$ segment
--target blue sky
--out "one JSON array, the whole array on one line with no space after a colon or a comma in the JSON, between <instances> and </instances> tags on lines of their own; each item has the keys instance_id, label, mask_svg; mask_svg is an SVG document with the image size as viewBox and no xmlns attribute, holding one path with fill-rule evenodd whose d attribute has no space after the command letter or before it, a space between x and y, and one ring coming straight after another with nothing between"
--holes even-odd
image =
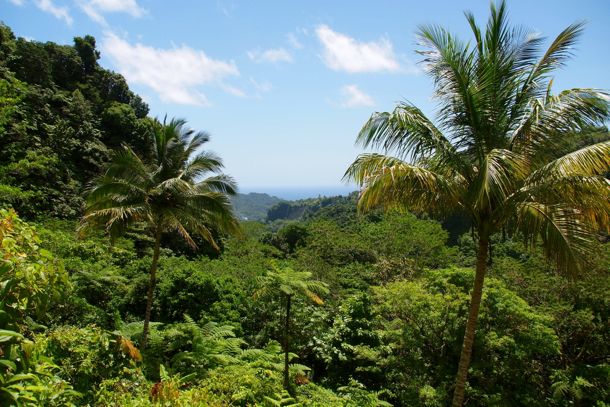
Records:
<instances>
[{"instance_id":1,"label":"blue sky","mask_svg":"<svg viewBox=\"0 0 610 407\"><path fill-rule=\"evenodd\" d=\"M489 11L489 1L336 1L126 0L0 0L0 18L20 36L35 40L71 44L74 36L94 35L102 54L101 65L123 74L132 89L150 105L152 116L184 117L193 129L210 131L213 138L208 147L223 157L227 172L235 177L243 190L340 185L343 172L361 150L353 145L356 133L373 111L390 111L398 101L409 100L434 116L431 82L421 71L415 51L417 25L430 23L442 25L463 38L471 39L462 11L471 10L483 23ZM555 36L570 23L581 20L589 22L575 52L575 58L555 77L555 91L570 87L590 87L610 89L610 23L610 4L605 0L513 1L508 2L511 21L549 37Z\"/></svg>"}]
</instances>

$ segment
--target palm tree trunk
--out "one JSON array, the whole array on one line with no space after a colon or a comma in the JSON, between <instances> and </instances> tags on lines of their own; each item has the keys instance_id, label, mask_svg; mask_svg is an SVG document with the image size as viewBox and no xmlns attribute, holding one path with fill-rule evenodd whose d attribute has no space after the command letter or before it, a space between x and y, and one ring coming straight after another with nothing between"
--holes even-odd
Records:
<instances>
[{"instance_id":1,"label":"palm tree trunk","mask_svg":"<svg viewBox=\"0 0 610 407\"><path fill-rule=\"evenodd\" d=\"M466 380L470 363L476 328L479 310L482 297L482 292L487 265L487 258L489 243L488 236L485 232L481 232L479 239L474 286L471 296L471 302L459 364L452 404L452 407L462 407L464 400Z\"/></svg>"},{"instance_id":2,"label":"palm tree trunk","mask_svg":"<svg viewBox=\"0 0 610 407\"><path fill-rule=\"evenodd\" d=\"M149 274L149 283L147 295L147 300L144 323L142 339L142 348L146 348L147 344L149 329L153 299L154 291L156 284L156 274L159 256L160 246L161 233L159 229L155 233L155 240L153 257L151 266Z\"/></svg>"},{"instance_id":3,"label":"palm tree trunk","mask_svg":"<svg viewBox=\"0 0 610 407\"><path fill-rule=\"evenodd\" d=\"M289 388L289 328L290 317L291 301L291 295L287 295L286 310L285 328L284 335L284 379L283 381L284 387L288 392Z\"/></svg>"}]
</instances>

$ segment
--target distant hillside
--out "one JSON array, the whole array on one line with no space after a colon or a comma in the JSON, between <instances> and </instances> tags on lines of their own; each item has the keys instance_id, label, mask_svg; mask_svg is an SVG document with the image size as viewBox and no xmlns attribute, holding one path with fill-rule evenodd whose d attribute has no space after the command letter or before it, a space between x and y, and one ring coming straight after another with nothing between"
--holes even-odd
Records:
<instances>
[{"instance_id":1,"label":"distant hillside","mask_svg":"<svg viewBox=\"0 0 610 407\"><path fill-rule=\"evenodd\" d=\"M345 196L323 197L281 202L270 208L267 213L266 219L271 222L278 220L304 220L316 218L330 218L340 223L344 223L355 217L356 213L356 207L357 193L355 192Z\"/></svg>"},{"instance_id":2,"label":"distant hillside","mask_svg":"<svg viewBox=\"0 0 610 407\"><path fill-rule=\"evenodd\" d=\"M284 201L280 198L263 193L252 192L247 194L238 194L231 199L236 213L240 219L247 220L257 220L262 221L266 219L268 210L272 207Z\"/></svg>"}]
</instances>

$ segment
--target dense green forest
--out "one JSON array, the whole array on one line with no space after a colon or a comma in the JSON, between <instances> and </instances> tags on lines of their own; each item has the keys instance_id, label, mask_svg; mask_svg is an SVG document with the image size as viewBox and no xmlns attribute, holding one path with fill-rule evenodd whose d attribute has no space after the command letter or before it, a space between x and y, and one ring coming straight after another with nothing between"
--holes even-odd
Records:
<instances>
[{"instance_id":1,"label":"dense green forest","mask_svg":"<svg viewBox=\"0 0 610 407\"><path fill-rule=\"evenodd\" d=\"M285 201L280 198L263 193L258 193L252 192L247 194L237 193L231 200L236 214L240 219L245 220L264 221L267 217L267 213L270 208L279 203Z\"/></svg>"},{"instance_id":2,"label":"dense green forest","mask_svg":"<svg viewBox=\"0 0 610 407\"><path fill-rule=\"evenodd\" d=\"M222 159L206 150L208 134L191 130L184 120L150 118L147 105L129 89L124 77L101 67L94 37L75 37L73 46L17 39L9 27L0 24L0 406L449 406L610 406L610 244L608 239L610 134L604 126L609 111L607 94L575 89L552 97L547 82L553 69L562 65L582 27L570 26L542 56L533 51L540 44L505 27L504 4L493 8L487 31L478 31L471 49L439 28L427 27L420 33L435 52L423 53L445 105L441 130L454 129L456 149L416 107L401 103L394 112L374 114L360 133L359 143L385 152L360 155L345 175L362 186L362 193L288 202L263 194L238 195L234 180L223 172ZM482 289L468 345L478 281ZM495 134L516 133L510 143Z\"/></svg>"}]
</instances>

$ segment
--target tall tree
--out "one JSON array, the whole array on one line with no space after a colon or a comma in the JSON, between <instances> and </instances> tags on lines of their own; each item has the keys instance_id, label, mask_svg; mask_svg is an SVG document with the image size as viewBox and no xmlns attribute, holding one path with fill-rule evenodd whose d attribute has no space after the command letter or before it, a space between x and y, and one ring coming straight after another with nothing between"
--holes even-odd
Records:
<instances>
[{"instance_id":1,"label":"tall tree","mask_svg":"<svg viewBox=\"0 0 610 407\"><path fill-rule=\"evenodd\" d=\"M576 271L591 252L596 233L609 228L610 184L602 175L610 166L610 142L595 143L560 157L558 151L565 138L592 125L603 124L609 113L608 94L594 89L570 89L555 95L551 93L552 71L563 66L583 28L581 23L570 25L555 38L545 52L540 52L543 38L522 28L510 28L507 22L506 6L503 1L498 7L492 3L490 17L485 28L479 28L472 13L465 13L475 41L464 43L440 26L422 26L419 31L424 65L435 86L434 96L438 105L438 117L436 125L418 108L408 103L399 104L393 112L375 113L363 127L356 141L364 147L381 149L383 153L362 153L348 168L344 178L360 183L359 209L365 210L375 207L394 208L444 215L460 211L470 218L479 241L474 282L452 405L462 406L487 265L490 235L509 225L530 244L541 244L561 270Z\"/></svg>"},{"instance_id":2,"label":"tall tree","mask_svg":"<svg viewBox=\"0 0 610 407\"><path fill-rule=\"evenodd\" d=\"M146 346L153 299L162 233L175 232L190 245L197 247L190 233L197 233L218 250L211 230L231 233L238 231L238 222L233 213L229 198L235 191L236 186L232 178L220 173L223 166L221 159L212 153L198 151L210 139L206 133L193 131L185 126L185 120L173 119L168 123L164 122L155 126L153 141L153 159L146 163L129 147L125 146L116 152L105 173L93 182L88 194L86 211L82 221L82 226L92 225L103 226L111 236L121 235L131 224L143 223L154 242L142 341L142 347Z\"/></svg>"},{"instance_id":3,"label":"tall tree","mask_svg":"<svg viewBox=\"0 0 610 407\"><path fill-rule=\"evenodd\" d=\"M285 300L284 336L283 340L284 352L284 377L283 382L285 390L289 390L289 359L290 337L290 317L292 300L294 296L299 295L305 296L316 304L321 305L323 301L319 294L325 294L329 292L326 284L320 281L312 280L312 273L307 271L301 272L293 270L289 267L281 268L274 264L272 270L269 270L265 276L260 279L261 287L255 294L256 297L272 294L281 294Z\"/></svg>"}]
</instances>

